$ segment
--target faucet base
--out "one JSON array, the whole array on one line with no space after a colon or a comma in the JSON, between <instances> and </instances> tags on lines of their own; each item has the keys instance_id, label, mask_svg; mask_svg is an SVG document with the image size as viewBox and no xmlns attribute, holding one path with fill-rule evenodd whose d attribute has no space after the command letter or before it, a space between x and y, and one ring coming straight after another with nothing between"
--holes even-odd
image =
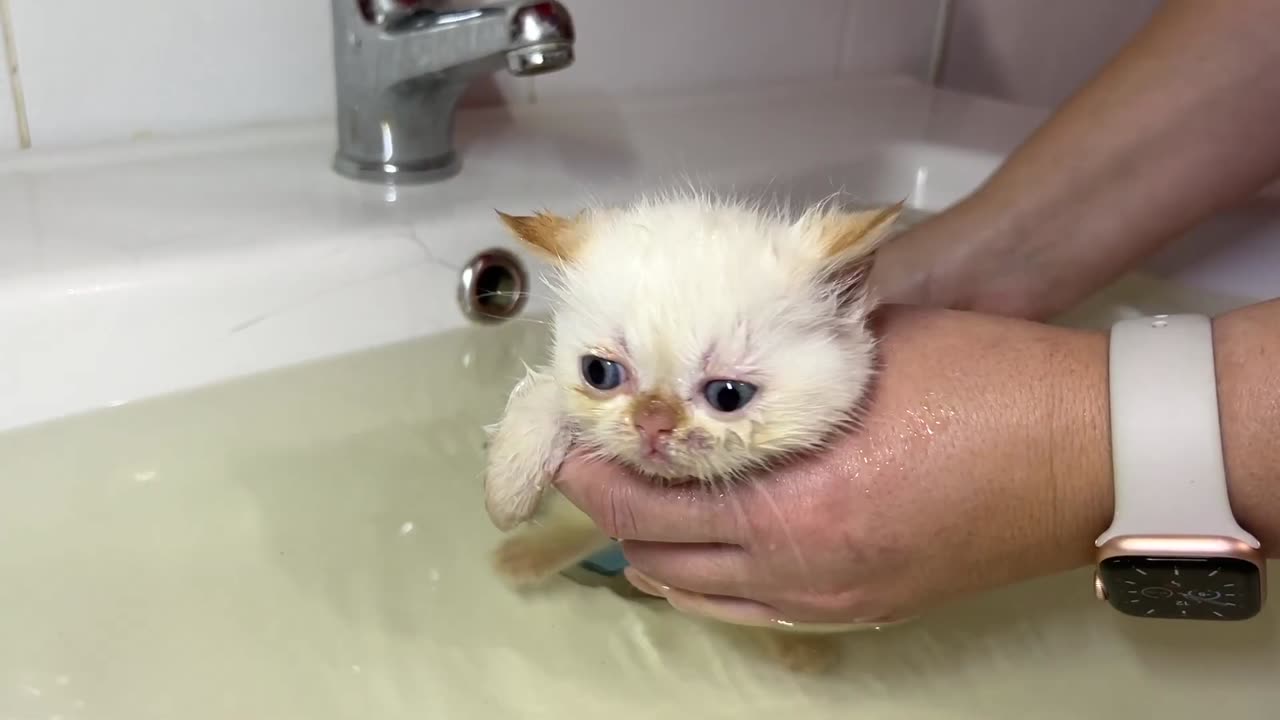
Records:
<instances>
[{"instance_id":1,"label":"faucet base","mask_svg":"<svg viewBox=\"0 0 1280 720\"><path fill-rule=\"evenodd\" d=\"M443 181L456 175L462 167L456 152L451 151L446 154L420 161L409 163L393 163L358 161L344 156L339 153L334 155L333 168L340 175L362 181L393 185L425 184Z\"/></svg>"}]
</instances>

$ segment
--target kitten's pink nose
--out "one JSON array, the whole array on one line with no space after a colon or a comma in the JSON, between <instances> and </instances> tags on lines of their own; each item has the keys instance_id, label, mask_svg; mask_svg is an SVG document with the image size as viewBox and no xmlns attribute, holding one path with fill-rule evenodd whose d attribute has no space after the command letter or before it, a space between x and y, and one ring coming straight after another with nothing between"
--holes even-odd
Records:
<instances>
[{"instance_id":1,"label":"kitten's pink nose","mask_svg":"<svg viewBox=\"0 0 1280 720\"><path fill-rule=\"evenodd\" d=\"M679 409L669 400L656 396L638 398L632 413L633 424L636 428L648 441L651 447L655 447L673 431L679 422Z\"/></svg>"}]
</instances>

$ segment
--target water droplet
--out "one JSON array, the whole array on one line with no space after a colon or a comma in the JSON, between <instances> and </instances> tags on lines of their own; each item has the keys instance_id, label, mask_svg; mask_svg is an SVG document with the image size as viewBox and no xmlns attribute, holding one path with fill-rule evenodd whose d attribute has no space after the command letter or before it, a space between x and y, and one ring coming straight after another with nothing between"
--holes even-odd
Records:
<instances>
[{"instance_id":1,"label":"water droplet","mask_svg":"<svg viewBox=\"0 0 1280 720\"><path fill-rule=\"evenodd\" d=\"M38 688L34 686L28 685L23 689L30 695L35 697L39 697L43 695L42 691Z\"/></svg>"},{"instance_id":2,"label":"water droplet","mask_svg":"<svg viewBox=\"0 0 1280 720\"><path fill-rule=\"evenodd\" d=\"M433 568L428 571L428 577L431 582L437 582L441 579L441 574L438 569Z\"/></svg>"},{"instance_id":3,"label":"water droplet","mask_svg":"<svg viewBox=\"0 0 1280 720\"><path fill-rule=\"evenodd\" d=\"M400 526L399 531L401 535L407 535L413 532L414 528L414 523L410 521L406 521Z\"/></svg>"},{"instance_id":4,"label":"water droplet","mask_svg":"<svg viewBox=\"0 0 1280 720\"><path fill-rule=\"evenodd\" d=\"M362 672L362 670L361 666L357 664L352 664L351 669L354 673L358 674Z\"/></svg>"},{"instance_id":5,"label":"water droplet","mask_svg":"<svg viewBox=\"0 0 1280 720\"><path fill-rule=\"evenodd\" d=\"M157 472L153 470L148 470L144 471L139 471L134 473L133 478L136 482L143 483L149 482L157 476Z\"/></svg>"}]
</instances>

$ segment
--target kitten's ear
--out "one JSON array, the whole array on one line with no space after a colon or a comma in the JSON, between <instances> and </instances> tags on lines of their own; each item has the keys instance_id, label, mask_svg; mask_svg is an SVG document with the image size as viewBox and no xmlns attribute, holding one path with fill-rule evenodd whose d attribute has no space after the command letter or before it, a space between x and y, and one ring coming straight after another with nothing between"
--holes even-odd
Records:
<instances>
[{"instance_id":1,"label":"kitten's ear","mask_svg":"<svg viewBox=\"0 0 1280 720\"><path fill-rule=\"evenodd\" d=\"M539 212L531 216L512 216L497 210L498 216L510 231L527 247L544 258L559 264L573 259L582 243L583 234L579 225L579 217L567 218L552 214Z\"/></svg>"},{"instance_id":2,"label":"kitten's ear","mask_svg":"<svg viewBox=\"0 0 1280 720\"><path fill-rule=\"evenodd\" d=\"M905 206L905 200L888 207L861 211L831 213L820 218L816 235L817 251L825 264L832 268L848 268L862 266L864 272L868 270L876 251L889 236L894 224L901 214Z\"/></svg>"},{"instance_id":3,"label":"kitten's ear","mask_svg":"<svg viewBox=\"0 0 1280 720\"><path fill-rule=\"evenodd\" d=\"M806 219L811 225L805 229L810 245L810 249L817 257L820 282L830 285L840 304L850 306L866 299L869 289L869 280L877 251L885 240L890 237L893 226L905 207L905 200L888 207L855 212L825 212Z\"/></svg>"}]
</instances>

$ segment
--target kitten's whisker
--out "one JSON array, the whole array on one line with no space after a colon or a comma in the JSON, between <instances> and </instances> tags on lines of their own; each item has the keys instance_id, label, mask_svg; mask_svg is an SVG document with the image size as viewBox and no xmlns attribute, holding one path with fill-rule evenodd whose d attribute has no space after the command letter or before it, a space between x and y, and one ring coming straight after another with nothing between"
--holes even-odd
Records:
<instances>
[{"instance_id":1,"label":"kitten's whisker","mask_svg":"<svg viewBox=\"0 0 1280 720\"><path fill-rule=\"evenodd\" d=\"M500 297L505 296L528 297L537 297L537 293L527 290L514 291L508 290L491 290L478 292L476 297Z\"/></svg>"},{"instance_id":2,"label":"kitten's whisker","mask_svg":"<svg viewBox=\"0 0 1280 720\"><path fill-rule=\"evenodd\" d=\"M505 323L516 323L529 324L549 327L553 325L553 321L548 318L540 317L536 316L515 316L506 318L502 321Z\"/></svg>"}]
</instances>

